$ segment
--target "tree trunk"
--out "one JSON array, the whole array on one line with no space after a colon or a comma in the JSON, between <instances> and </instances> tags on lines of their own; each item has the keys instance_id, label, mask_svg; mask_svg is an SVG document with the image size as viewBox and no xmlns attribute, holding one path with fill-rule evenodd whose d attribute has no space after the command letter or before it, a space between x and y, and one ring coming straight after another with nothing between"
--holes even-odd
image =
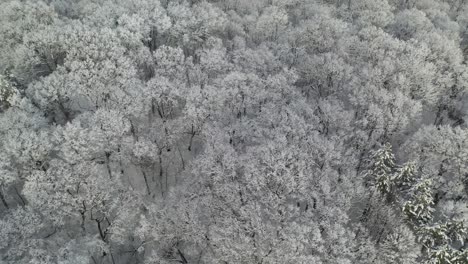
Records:
<instances>
[{"instance_id":1,"label":"tree trunk","mask_svg":"<svg viewBox=\"0 0 468 264\"><path fill-rule=\"evenodd\" d=\"M194 139L195 134L194 127L192 123L191 129L189 146L188 147L188 151L191 151L192 149L193 137Z\"/></svg>"},{"instance_id":2,"label":"tree trunk","mask_svg":"<svg viewBox=\"0 0 468 264\"><path fill-rule=\"evenodd\" d=\"M3 193L1 189L0 191L0 199L5 207L8 209L9 209L9 207L8 203L7 203Z\"/></svg>"},{"instance_id":3,"label":"tree trunk","mask_svg":"<svg viewBox=\"0 0 468 264\"><path fill-rule=\"evenodd\" d=\"M23 206L27 205L26 204L26 202L22 196L19 192L17 188L16 187L15 185L14 188L14 189L17 195L20 199L22 203Z\"/></svg>"},{"instance_id":4,"label":"tree trunk","mask_svg":"<svg viewBox=\"0 0 468 264\"><path fill-rule=\"evenodd\" d=\"M109 176L110 179L114 178L112 177L112 173L110 165L110 157L111 153L110 152L106 152L105 154L106 158L106 166Z\"/></svg>"},{"instance_id":5,"label":"tree trunk","mask_svg":"<svg viewBox=\"0 0 468 264\"><path fill-rule=\"evenodd\" d=\"M145 173L144 169L142 169L142 172L144 179L147 191L147 194L150 195L151 193L150 187L149 186L146 171Z\"/></svg>"},{"instance_id":6,"label":"tree trunk","mask_svg":"<svg viewBox=\"0 0 468 264\"><path fill-rule=\"evenodd\" d=\"M162 161L162 150L160 150L158 154L159 164L159 180L161 192L162 197L164 197L164 189L163 184L164 180L163 175L164 173Z\"/></svg>"}]
</instances>

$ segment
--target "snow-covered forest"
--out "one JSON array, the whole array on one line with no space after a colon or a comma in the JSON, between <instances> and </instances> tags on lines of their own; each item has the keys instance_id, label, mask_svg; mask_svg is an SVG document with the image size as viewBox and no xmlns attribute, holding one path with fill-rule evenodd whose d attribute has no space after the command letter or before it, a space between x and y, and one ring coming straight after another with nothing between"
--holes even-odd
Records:
<instances>
[{"instance_id":1,"label":"snow-covered forest","mask_svg":"<svg viewBox=\"0 0 468 264\"><path fill-rule=\"evenodd\" d=\"M226 264L390 264L468 264L468 0L0 0L0 264L169 264L173 263Z\"/></svg>"}]
</instances>

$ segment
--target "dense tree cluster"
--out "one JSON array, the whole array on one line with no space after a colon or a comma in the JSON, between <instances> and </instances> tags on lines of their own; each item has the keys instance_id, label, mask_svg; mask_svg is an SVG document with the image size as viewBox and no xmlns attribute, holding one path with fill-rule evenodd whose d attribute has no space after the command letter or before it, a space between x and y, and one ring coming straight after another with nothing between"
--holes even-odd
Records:
<instances>
[{"instance_id":1,"label":"dense tree cluster","mask_svg":"<svg viewBox=\"0 0 468 264\"><path fill-rule=\"evenodd\" d=\"M468 264L468 89L468 0L63 0L5 0L0 3L0 263L50 264L197 263L310 263L321 264L396 263Z\"/></svg>"}]
</instances>

